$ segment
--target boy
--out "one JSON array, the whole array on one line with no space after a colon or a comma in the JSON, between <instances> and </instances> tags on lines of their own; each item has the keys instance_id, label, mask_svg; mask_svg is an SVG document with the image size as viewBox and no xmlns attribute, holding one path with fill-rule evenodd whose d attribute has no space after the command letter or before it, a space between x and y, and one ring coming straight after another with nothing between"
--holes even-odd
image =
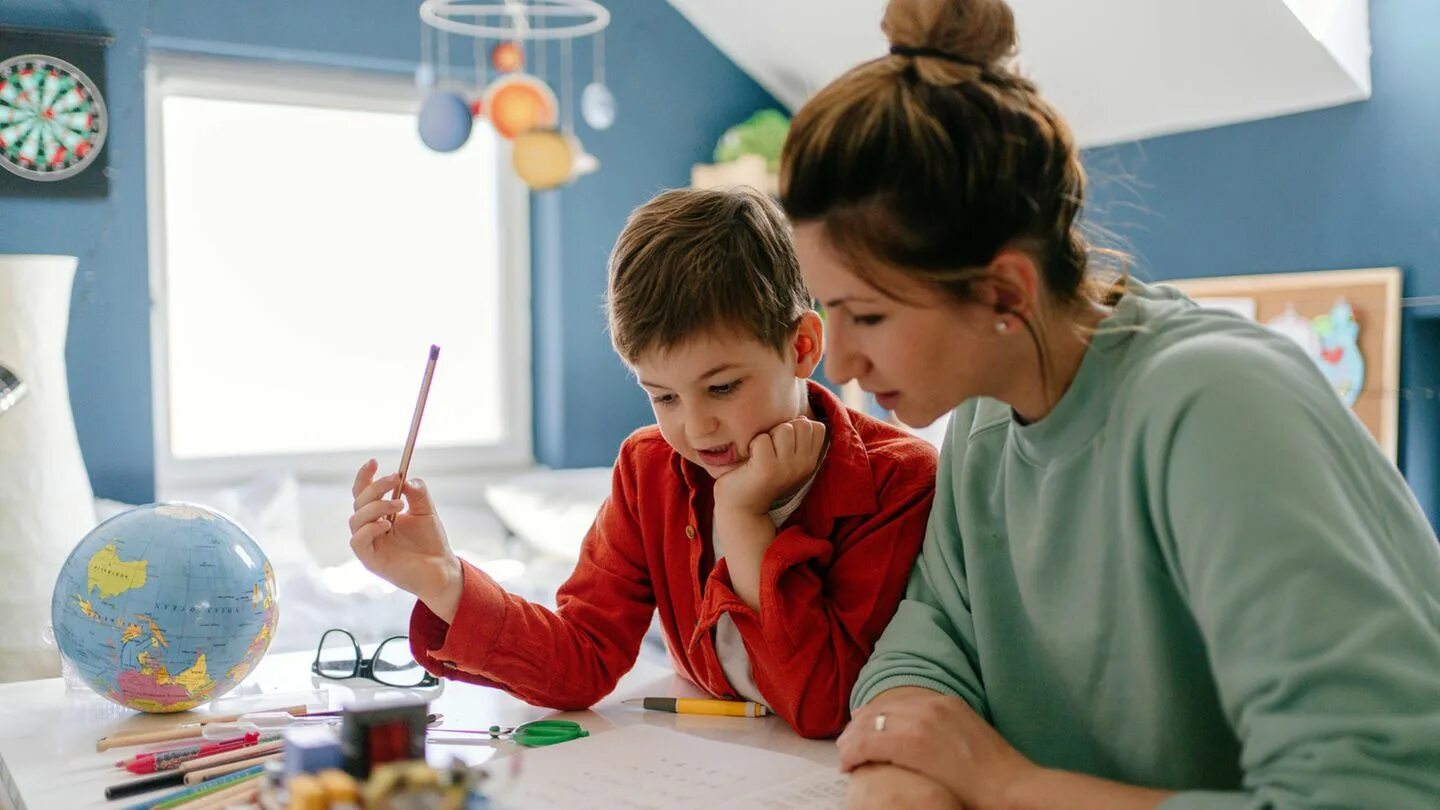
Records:
<instances>
[{"instance_id":1,"label":"boy","mask_svg":"<svg viewBox=\"0 0 1440 810\"><path fill-rule=\"evenodd\" d=\"M569 710L586 708L610 692L635 657L656 608L676 670L714 696L762 702L808 738L835 736L846 726L849 690L898 603L921 543L933 493L936 454L928 445L897 428L847 409L826 389L807 380L821 359L823 322L810 307L782 214L769 200L750 193L681 190L663 193L633 213L611 256L608 303L612 341L650 398L658 424L634 432L621 447L609 496L583 543L575 572L559 590L555 612L510 595L486 574L455 558L422 481L405 482L403 504L384 496L396 485L395 474L374 481L374 459L356 475L351 547L367 568L418 597L409 636L416 659L437 675L503 688L530 703Z\"/></svg>"}]
</instances>

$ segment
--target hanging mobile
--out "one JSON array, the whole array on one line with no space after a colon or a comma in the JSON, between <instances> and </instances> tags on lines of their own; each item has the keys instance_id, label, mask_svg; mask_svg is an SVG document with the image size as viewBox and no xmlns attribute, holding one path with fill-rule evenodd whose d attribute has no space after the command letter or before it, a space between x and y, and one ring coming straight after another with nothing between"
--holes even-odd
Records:
<instances>
[{"instance_id":1,"label":"hanging mobile","mask_svg":"<svg viewBox=\"0 0 1440 810\"><path fill-rule=\"evenodd\" d=\"M419 111L417 123L420 137L427 147L438 152L452 152L461 148L467 141L471 133L473 118L470 105L462 96L447 87L449 54L448 49L448 34L441 31L439 35L439 67L428 72L434 87L423 102ZM428 51L422 39L422 60ZM422 68L429 64L427 60L422 63Z\"/></svg>"},{"instance_id":2,"label":"hanging mobile","mask_svg":"<svg viewBox=\"0 0 1440 810\"><path fill-rule=\"evenodd\" d=\"M484 76L479 41L499 41L489 53L489 64L500 75L484 84L482 96L466 105L471 117L484 117L501 138L511 141L511 159L517 175L535 190L554 189L598 168L598 160L586 153L574 133L572 42L577 37L596 35L609 25L610 12L594 0L508 0L497 2L450 0L424 0L419 7L422 23L441 31L475 37L476 77ZM614 118L614 100L603 81L603 43L595 50L599 90L589 90L587 121L596 129L608 127ZM548 64L547 41L559 41L561 68L555 80L561 89L564 110L547 80ZM443 139L426 137L426 143L439 150ZM448 134L443 128L437 127L436 136Z\"/></svg>"},{"instance_id":3,"label":"hanging mobile","mask_svg":"<svg viewBox=\"0 0 1440 810\"><path fill-rule=\"evenodd\" d=\"M593 81L582 90L581 109L583 118L591 128L602 131L608 129L614 122L616 115L616 102L614 96L605 83L604 70L604 37L603 32L596 35L593 52L594 56Z\"/></svg>"}]
</instances>

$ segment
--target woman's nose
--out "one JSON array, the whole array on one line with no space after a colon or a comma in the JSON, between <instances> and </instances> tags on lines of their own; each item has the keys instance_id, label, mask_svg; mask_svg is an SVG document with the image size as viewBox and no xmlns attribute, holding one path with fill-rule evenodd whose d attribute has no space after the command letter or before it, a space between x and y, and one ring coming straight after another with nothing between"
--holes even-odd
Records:
<instances>
[{"instance_id":1,"label":"woman's nose","mask_svg":"<svg viewBox=\"0 0 1440 810\"><path fill-rule=\"evenodd\" d=\"M864 358L849 347L847 341L837 335L829 343L824 361L824 373L835 385L843 385L853 379L860 377L867 367Z\"/></svg>"}]
</instances>

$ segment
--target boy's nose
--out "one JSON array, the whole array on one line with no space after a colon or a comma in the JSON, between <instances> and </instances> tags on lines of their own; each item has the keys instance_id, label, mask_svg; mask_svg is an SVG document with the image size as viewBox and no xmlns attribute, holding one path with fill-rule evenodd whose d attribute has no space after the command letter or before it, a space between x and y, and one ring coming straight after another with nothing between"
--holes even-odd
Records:
<instances>
[{"instance_id":1,"label":"boy's nose","mask_svg":"<svg viewBox=\"0 0 1440 810\"><path fill-rule=\"evenodd\" d=\"M687 419L688 428L687 432L693 441L705 439L714 435L720 427L720 421L710 413L703 411L697 411L691 413Z\"/></svg>"}]
</instances>

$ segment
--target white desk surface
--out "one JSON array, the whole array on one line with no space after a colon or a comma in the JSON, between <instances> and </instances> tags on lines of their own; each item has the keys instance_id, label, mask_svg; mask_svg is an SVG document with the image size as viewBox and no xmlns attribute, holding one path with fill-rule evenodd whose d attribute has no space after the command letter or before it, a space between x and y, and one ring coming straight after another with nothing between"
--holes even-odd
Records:
<instances>
[{"instance_id":1,"label":"white desk surface","mask_svg":"<svg viewBox=\"0 0 1440 810\"><path fill-rule=\"evenodd\" d=\"M135 777L115 767L114 762L145 748L118 749L100 753L94 749L98 738L119 733L158 730L201 718L203 710L167 715L143 715L118 706L88 691L68 690L62 678L0 684L0 806L15 810L122 808L163 793L157 792L106 802L103 788ZM473 763L510 750L510 743L483 743L469 735L453 735L447 739L464 739L466 744L442 745L443 728L483 728L493 724L509 725L550 716L576 720L593 735L633 723L657 725L711 739L799 756L832 767L839 761L834 742L802 739L779 718L727 718L649 712L619 704L623 699L647 696L701 696L695 687L666 668L641 661L620 682L616 690L590 711L559 714L528 705L498 690L448 681L443 695L432 703L431 710L445 715L441 731L431 734L426 756L438 765L457 755ZM331 706L337 708L353 693L336 682L313 681L309 671L314 652L269 654L237 693L256 686L265 693L302 692L326 684Z\"/></svg>"}]
</instances>

